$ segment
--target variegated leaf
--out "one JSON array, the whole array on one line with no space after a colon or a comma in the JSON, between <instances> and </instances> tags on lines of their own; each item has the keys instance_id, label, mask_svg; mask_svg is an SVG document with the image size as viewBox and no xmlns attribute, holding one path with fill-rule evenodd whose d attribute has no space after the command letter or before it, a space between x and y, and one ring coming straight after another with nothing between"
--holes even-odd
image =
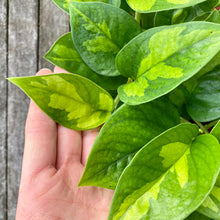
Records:
<instances>
[{"instance_id":1,"label":"variegated leaf","mask_svg":"<svg viewBox=\"0 0 220 220\"><path fill-rule=\"evenodd\" d=\"M219 175L215 184L210 194L202 204L199 208L198 211L206 216L207 216L214 219L220 219L220 175ZM212 128L211 134L216 137L219 141L220 143L220 120L213 129Z\"/></svg>"},{"instance_id":2,"label":"variegated leaf","mask_svg":"<svg viewBox=\"0 0 220 220\"><path fill-rule=\"evenodd\" d=\"M115 66L115 58L120 49L129 41L138 34L142 31L138 23L134 19L134 18L123 10L107 4L101 3L92 3L94 4L87 3L71 2L70 6L71 24L71 28L74 45L80 54L82 58L89 67L97 73L108 76L113 76L120 75Z\"/></svg>"},{"instance_id":3,"label":"variegated leaf","mask_svg":"<svg viewBox=\"0 0 220 220\"><path fill-rule=\"evenodd\" d=\"M53 0L54 3L59 7L68 13L69 13L70 2L74 2L72 1L79 2L101 2L111 4L117 7L120 7L121 1L122 0Z\"/></svg>"},{"instance_id":4,"label":"variegated leaf","mask_svg":"<svg viewBox=\"0 0 220 220\"><path fill-rule=\"evenodd\" d=\"M127 79L121 76L113 77L108 77L100 75L91 70L88 66L82 59L77 50L76 50L72 40L71 33L67 33L62 36L58 39L47 53L45 56L46 59L51 62L55 65L60 67L72 73L78 74L89 79L99 85L105 89L110 90L114 90L118 88L119 86L127 81Z\"/></svg>"},{"instance_id":5,"label":"variegated leaf","mask_svg":"<svg viewBox=\"0 0 220 220\"><path fill-rule=\"evenodd\" d=\"M197 209L209 193L214 185L219 172L220 162L220 146L216 138L209 134L202 135L198 136L198 127L192 124L180 124L158 136L142 148L135 156L131 162L126 168L120 178L114 196L109 216L109 220L148 219L158 220L165 219L173 220L186 218L191 213Z\"/></svg>"},{"instance_id":6,"label":"variegated leaf","mask_svg":"<svg viewBox=\"0 0 220 220\"><path fill-rule=\"evenodd\" d=\"M90 185L113 189L114 189L123 170L129 163L137 151L143 147L145 143L149 141L164 131L180 123L180 118L177 111L167 98L161 98L152 102L136 106L123 105L112 115L102 128L94 144L88 159L84 173L79 184L81 186Z\"/></svg>"},{"instance_id":7,"label":"variegated leaf","mask_svg":"<svg viewBox=\"0 0 220 220\"><path fill-rule=\"evenodd\" d=\"M138 12L144 13L157 11L161 11L171 9L188 7L206 1L204 0L127 0L127 2L132 9Z\"/></svg>"},{"instance_id":8,"label":"variegated leaf","mask_svg":"<svg viewBox=\"0 0 220 220\"><path fill-rule=\"evenodd\" d=\"M78 75L72 74L61 73L59 74L53 74L40 76L26 77L9 78L10 81L21 88L29 97L33 99L38 106L50 117L55 121L64 126L76 130L84 130L93 128L98 126L105 122L110 116L114 106L113 98L103 89L91 81Z\"/></svg>"},{"instance_id":9,"label":"variegated leaf","mask_svg":"<svg viewBox=\"0 0 220 220\"><path fill-rule=\"evenodd\" d=\"M189 22L183 24L159 27L148 30L136 37L121 50L117 56L116 61L117 68L122 75L132 78L135 81L128 84L120 86L118 90L120 99L127 104L134 105L150 101L171 91L179 85L194 75L214 57L220 50L220 25L206 22Z\"/></svg>"}]
</instances>

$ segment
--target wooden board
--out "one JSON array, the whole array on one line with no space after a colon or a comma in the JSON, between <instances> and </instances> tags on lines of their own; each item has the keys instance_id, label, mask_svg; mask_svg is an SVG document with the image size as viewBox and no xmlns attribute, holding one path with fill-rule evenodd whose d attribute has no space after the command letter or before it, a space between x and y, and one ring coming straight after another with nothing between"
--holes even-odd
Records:
<instances>
[{"instance_id":1,"label":"wooden board","mask_svg":"<svg viewBox=\"0 0 220 220\"><path fill-rule=\"evenodd\" d=\"M57 7L52 1L53 0L41 0L40 3L40 12L39 43L39 68L49 68L53 71L53 65L46 61L43 57L45 54L59 37L63 34L69 31L69 15Z\"/></svg>"},{"instance_id":2,"label":"wooden board","mask_svg":"<svg viewBox=\"0 0 220 220\"><path fill-rule=\"evenodd\" d=\"M38 2L35 0L17 1L19 0L9 0L9 6L8 49L8 77L22 76L26 76L35 74L37 67L36 61L37 59L37 44L38 30L37 26L38 22ZM15 219L20 178L24 141L24 131L25 123L29 100L23 92L10 83L8 89L8 174L8 186L7 190L8 200L8 219Z\"/></svg>"},{"instance_id":3,"label":"wooden board","mask_svg":"<svg viewBox=\"0 0 220 220\"><path fill-rule=\"evenodd\" d=\"M6 177L6 152L7 148L6 143L7 132L6 127L6 122L7 100L7 83L5 79L7 76L7 39L6 41L7 33L7 7L6 0L1 0L3 1L0 1L0 34L0 95L1 93L0 100L0 219L6 219L6 215L7 215L6 211L7 207L6 202L7 204L6 195L6 184L7 186Z\"/></svg>"},{"instance_id":4,"label":"wooden board","mask_svg":"<svg viewBox=\"0 0 220 220\"><path fill-rule=\"evenodd\" d=\"M53 5L52 0L45 0L41 1L31 0L22 1L18 0L10 0L9 3L8 47L8 77L23 76L28 76L33 75L37 72L38 68L45 67L53 67L51 65L42 59L42 55L46 52L58 37L69 30L69 16ZM20 180L22 159L24 142L24 134L25 122L29 103L29 99L20 89L9 83L8 90L8 111L7 115L8 137L8 152L7 159L8 163L7 172L7 187L6 191L7 195L7 200L8 214L7 219L15 219L19 186Z\"/></svg>"}]
</instances>

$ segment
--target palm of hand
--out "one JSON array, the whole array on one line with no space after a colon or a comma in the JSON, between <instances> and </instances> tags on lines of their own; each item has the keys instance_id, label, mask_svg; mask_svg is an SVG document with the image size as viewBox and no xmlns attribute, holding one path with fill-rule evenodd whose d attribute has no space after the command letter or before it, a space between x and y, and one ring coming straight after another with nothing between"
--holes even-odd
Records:
<instances>
[{"instance_id":1,"label":"palm of hand","mask_svg":"<svg viewBox=\"0 0 220 220\"><path fill-rule=\"evenodd\" d=\"M16 219L19 220L59 220L103 220L107 219L108 214L111 201L113 195L113 191L101 188L93 187L86 187L78 188L78 183L84 169L85 163L94 140L98 134L98 130L93 130L84 132L80 132L71 130L58 125L47 116L32 102L30 105L26 126L26 134L22 173ZM49 72L45 70L43 72Z\"/></svg>"}]
</instances>

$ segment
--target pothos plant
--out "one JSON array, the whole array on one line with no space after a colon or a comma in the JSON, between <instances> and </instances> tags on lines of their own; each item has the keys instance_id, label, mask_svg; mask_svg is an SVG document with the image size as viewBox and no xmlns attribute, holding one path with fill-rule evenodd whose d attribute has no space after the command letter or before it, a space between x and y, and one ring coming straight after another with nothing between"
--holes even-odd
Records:
<instances>
[{"instance_id":1,"label":"pothos plant","mask_svg":"<svg viewBox=\"0 0 220 220\"><path fill-rule=\"evenodd\" d=\"M54 120L62 125L75 130L85 130L94 128L104 123L91 151L82 177L79 183L79 187L91 185L115 190L109 215L109 220L129 220L150 219L154 220L189 219L220 219L220 176L218 176L220 168L220 105L220 14L216 7L220 5L220 0L105 0L87 1L53 0L60 8L70 14L71 33L67 33L59 38L44 57L52 63L70 72L70 74L65 73L8 79L13 83L20 87L27 95L31 97L42 110Z\"/></svg>"}]
</instances>

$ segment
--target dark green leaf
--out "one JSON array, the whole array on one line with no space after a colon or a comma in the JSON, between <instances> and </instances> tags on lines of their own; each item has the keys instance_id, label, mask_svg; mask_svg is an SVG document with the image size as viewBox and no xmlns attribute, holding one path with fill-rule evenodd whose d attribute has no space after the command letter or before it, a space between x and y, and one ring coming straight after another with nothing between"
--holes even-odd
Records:
<instances>
[{"instance_id":1,"label":"dark green leaf","mask_svg":"<svg viewBox=\"0 0 220 220\"><path fill-rule=\"evenodd\" d=\"M145 144L160 133L173 126L177 125L180 121L177 111L169 101L167 98L162 98L152 102L137 106L132 106L124 105L118 109L106 123L101 130L94 144L88 159L85 170L79 185L81 186L88 185L98 186L107 188L114 189L121 174L124 169L138 150Z\"/></svg>"},{"instance_id":2,"label":"dark green leaf","mask_svg":"<svg viewBox=\"0 0 220 220\"><path fill-rule=\"evenodd\" d=\"M205 74L212 71L213 70L219 65L220 67L220 52L218 52L202 69L195 75L191 78L182 84L184 84L184 85L190 93L192 93L198 84L199 77L200 78Z\"/></svg>"},{"instance_id":3,"label":"dark green leaf","mask_svg":"<svg viewBox=\"0 0 220 220\"><path fill-rule=\"evenodd\" d=\"M182 85L179 86L171 92L170 92L168 96L170 100L177 108L181 116L186 119L190 119L186 109L186 105L188 100L190 96L190 95L187 89Z\"/></svg>"},{"instance_id":4,"label":"dark green leaf","mask_svg":"<svg viewBox=\"0 0 220 220\"><path fill-rule=\"evenodd\" d=\"M204 11L204 12L208 12L210 11L219 5L220 5L220 1L218 0L207 0L203 2L204 3L199 4L200 9Z\"/></svg>"},{"instance_id":5,"label":"dark green leaf","mask_svg":"<svg viewBox=\"0 0 220 220\"><path fill-rule=\"evenodd\" d=\"M68 13L69 13L69 7L70 3L74 1L75 2L101 2L111 4L117 7L119 7L121 3L121 0L53 0L54 3L59 7Z\"/></svg>"},{"instance_id":6,"label":"dark green leaf","mask_svg":"<svg viewBox=\"0 0 220 220\"><path fill-rule=\"evenodd\" d=\"M216 10L212 10L214 11L207 17L206 21L220 24L220 11Z\"/></svg>"},{"instance_id":7,"label":"dark green leaf","mask_svg":"<svg viewBox=\"0 0 220 220\"><path fill-rule=\"evenodd\" d=\"M142 28L146 30L147 29L154 27L154 23L155 15L157 13L150 13L146 14L141 14L140 17L141 17L140 21Z\"/></svg>"},{"instance_id":8,"label":"dark green leaf","mask_svg":"<svg viewBox=\"0 0 220 220\"><path fill-rule=\"evenodd\" d=\"M71 21L72 35L74 44L83 59L87 65L97 73L102 75L113 76L120 75L115 66L115 58L120 49L129 41L138 34L142 31L138 23L134 20L135 19L123 10L107 4L101 3L95 3L91 4L87 3L81 3L71 2L70 7Z\"/></svg>"},{"instance_id":9,"label":"dark green leaf","mask_svg":"<svg viewBox=\"0 0 220 220\"><path fill-rule=\"evenodd\" d=\"M213 120L220 118L220 66L218 66L211 72L206 74L199 79L199 82L197 86L193 92L188 102L187 106L187 110L189 114L193 119L201 122L205 122Z\"/></svg>"},{"instance_id":10,"label":"dark green leaf","mask_svg":"<svg viewBox=\"0 0 220 220\"><path fill-rule=\"evenodd\" d=\"M138 0L140 1L134 0L127 0L127 2L132 9L139 12L144 13L159 11L161 11L171 9L182 8L191 6L206 1L204 0L150 0L152 1L146 0Z\"/></svg>"},{"instance_id":11,"label":"dark green leaf","mask_svg":"<svg viewBox=\"0 0 220 220\"><path fill-rule=\"evenodd\" d=\"M203 215L197 212L195 212L193 213L185 219L188 220L213 220L211 219L210 218Z\"/></svg>"},{"instance_id":12,"label":"dark green leaf","mask_svg":"<svg viewBox=\"0 0 220 220\"><path fill-rule=\"evenodd\" d=\"M126 168L119 179L113 199L109 216L109 220L138 219L151 219L155 220L168 219L184 219L191 213L196 210L199 205L203 202L213 187L219 172L220 162L220 146L216 138L209 134L202 135L198 136L198 127L192 124L180 124L158 136L142 148L135 156L131 162Z\"/></svg>"},{"instance_id":13,"label":"dark green leaf","mask_svg":"<svg viewBox=\"0 0 220 220\"><path fill-rule=\"evenodd\" d=\"M96 73L90 69L82 59L81 57L75 48L75 47L72 40L71 33L67 33L59 38L47 53L44 57L55 65L60 67L72 73L78 74L87 78L99 85L105 89L109 90L113 90L117 89L119 85L126 82L128 80L125 78L120 76L118 77L110 77L102 76Z\"/></svg>"},{"instance_id":14,"label":"dark green leaf","mask_svg":"<svg viewBox=\"0 0 220 220\"><path fill-rule=\"evenodd\" d=\"M21 88L29 97L33 99L38 106L50 117L55 121L64 126L76 130L84 130L93 128L98 126L105 122L110 116L114 106L113 98L103 89L87 79L75 74L69 74L61 73L59 74L54 74L39 76L27 77L9 78L10 81Z\"/></svg>"},{"instance_id":15,"label":"dark green leaf","mask_svg":"<svg viewBox=\"0 0 220 220\"><path fill-rule=\"evenodd\" d=\"M166 25L170 25L172 23L172 19L174 12L174 10L167 10L169 11L165 11L157 12L155 16L154 22L154 26L156 27Z\"/></svg>"},{"instance_id":16,"label":"dark green leaf","mask_svg":"<svg viewBox=\"0 0 220 220\"><path fill-rule=\"evenodd\" d=\"M116 63L118 69L121 74L127 77L134 79L134 82L120 86L118 90L120 99L127 104L134 105L150 101L171 91L183 82L190 78L194 75L214 57L220 51L220 25L206 22L190 22L182 24L169 26L164 26L150 29L139 35L130 42L121 50L117 56Z\"/></svg>"}]
</instances>

